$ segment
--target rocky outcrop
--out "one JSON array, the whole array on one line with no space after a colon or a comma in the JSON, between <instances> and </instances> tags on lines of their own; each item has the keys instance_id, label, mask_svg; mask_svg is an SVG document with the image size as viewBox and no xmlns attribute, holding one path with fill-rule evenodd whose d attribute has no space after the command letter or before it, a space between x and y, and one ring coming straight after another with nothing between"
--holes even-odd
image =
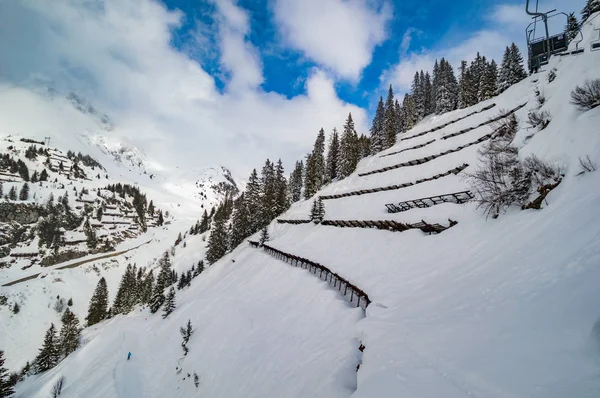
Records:
<instances>
[{"instance_id":1,"label":"rocky outcrop","mask_svg":"<svg viewBox=\"0 0 600 398\"><path fill-rule=\"evenodd\" d=\"M38 218L44 215L45 209L40 206L32 204L16 203L4 202L6 203L0 203L0 222L16 222L23 225L37 222Z\"/></svg>"}]
</instances>

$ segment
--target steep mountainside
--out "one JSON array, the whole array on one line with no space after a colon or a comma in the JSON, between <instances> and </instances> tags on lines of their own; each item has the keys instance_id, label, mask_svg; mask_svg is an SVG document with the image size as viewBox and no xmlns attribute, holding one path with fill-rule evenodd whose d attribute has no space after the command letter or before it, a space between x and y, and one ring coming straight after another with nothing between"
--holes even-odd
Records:
<instances>
[{"instance_id":1,"label":"steep mountainside","mask_svg":"<svg viewBox=\"0 0 600 398\"><path fill-rule=\"evenodd\" d=\"M325 202L325 219L318 224L307 220L313 200L300 201L269 226L270 239L265 246L243 243L177 292L174 313L162 315L142 307L85 329L83 346L50 371L27 378L17 386L18 396L47 398L55 382L63 375L67 381L61 397L188 397L192 396L229 397L499 397L597 397L600 393L598 352L600 345L598 299L600 246L600 171L581 172L580 158L600 165L600 107L582 112L569 102L569 92L589 78L600 79L600 52L589 52L589 39L600 26L600 17L584 26L584 54L553 58L545 70L522 81L495 98L466 109L428 118L400 137L397 144L385 152L363 159L354 174L317 192ZM536 180L521 198L526 208L514 205L487 219L470 196L476 193L468 179L483 166L480 150L490 142L501 143L505 132L489 121L511 111L519 123L509 140L520 163L534 155L552 167L516 180ZM205 235L186 236L170 250L173 269L181 273L205 256ZM547 111L551 119L547 126L527 127L529 113ZM183 351L180 330L190 320L194 331ZM138 265L157 266L146 253L131 254ZM22 365L25 358L11 361L12 368ZM85 303L75 309L82 318ZM158 245L147 246L158 255ZM554 68L556 79L547 78ZM36 350L28 348L29 359Z\"/></svg>"}]
</instances>

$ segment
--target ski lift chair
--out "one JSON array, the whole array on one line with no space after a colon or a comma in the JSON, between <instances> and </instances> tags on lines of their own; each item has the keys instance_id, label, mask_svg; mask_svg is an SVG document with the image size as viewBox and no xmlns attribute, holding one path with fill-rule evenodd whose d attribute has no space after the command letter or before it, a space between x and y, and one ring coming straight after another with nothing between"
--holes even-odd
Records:
<instances>
[{"instance_id":1,"label":"ski lift chair","mask_svg":"<svg viewBox=\"0 0 600 398\"><path fill-rule=\"evenodd\" d=\"M594 30L597 32L598 32L598 38L594 40L590 41L590 50L593 51L599 51L600 49L600 28Z\"/></svg>"},{"instance_id":2,"label":"ski lift chair","mask_svg":"<svg viewBox=\"0 0 600 398\"><path fill-rule=\"evenodd\" d=\"M548 32L548 20L560 15L564 15L565 19L569 19L565 12L558 12L554 9L546 13L529 11L529 0L526 2L526 11L529 15L533 15L533 21L526 27L526 37L528 49L528 65L530 73L537 72L542 65L548 64L550 56L564 52L568 49L569 39L566 31L550 36ZM545 37L539 38L535 37L537 22L543 22L545 29Z\"/></svg>"}]
</instances>

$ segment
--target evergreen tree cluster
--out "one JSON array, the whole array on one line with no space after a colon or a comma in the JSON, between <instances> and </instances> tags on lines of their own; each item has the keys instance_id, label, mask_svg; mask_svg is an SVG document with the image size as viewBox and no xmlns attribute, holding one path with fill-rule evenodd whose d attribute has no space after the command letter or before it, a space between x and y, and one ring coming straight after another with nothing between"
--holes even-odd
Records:
<instances>
[{"instance_id":1,"label":"evergreen tree cluster","mask_svg":"<svg viewBox=\"0 0 600 398\"><path fill-rule=\"evenodd\" d=\"M194 235L201 234L209 230L212 216L209 216L208 211L207 213L206 208L203 213L202 218L196 222L196 224L191 227L189 231L190 235ZM214 215L214 212L210 214Z\"/></svg>"},{"instance_id":2,"label":"evergreen tree cluster","mask_svg":"<svg viewBox=\"0 0 600 398\"><path fill-rule=\"evenodd\" d=\"M25 157L30 160L34 160L36 159L38 155L43 156L49 156L49 153L47 149L40 147L39 148L34 145L30 145L26 150L25 153Z\"/></svg>"},{"instance_id":3,"label":"evergreen tree cluster","mask_svg":"<svg viewBox=\"0 0 600 398\"><path fill-rule=\"evenodd\" d=\"M193 278L197 277L201 273L202 273L204 269L204 265L203 260L200 260L197 266L193 265L188 271L182 273L179 278L177 285L177 290L181 290L187 287L191 286L191 282Z\"/></svg>"},{"instance_id":4,"label":"evergreen tree cluster","mask_svg":"<svg viewBox=\"0 0 600 398\"><path fill-rule=\"evenodd\" d=\"M120 282L114 302L111 311L111 315L122 314L126 314L130 312L136 304L149 304L154 285L154 281L153 272L147 272L143 266L139 268L135 265L128 264Z\"/></svg>"},{"instance_id":5,"label":"evergreen tree cluster","mask_svg":"<svg viewBox=\"0 0 600 398\"><path fill-rule=\"evenodd\" d=\"M126 184L116 183L118 184L109 184L105 189L118 194L121 197L125 199L129 196L133 198L132 203L137 215L137 219L143 233L147 230L146 215L148 211L148 207L146 195L141 192L137 186ZM158 211L158 225L162 225L163 221L162 212Z\"/></svg>"},{"instance_id":6,"label":"evergreen tree cluster","mask_svg":"<svg viewBox=\"0 0 600 398\"><path fill-rule=\"evenodd\" d=\"M410 93L405 94L401 104L394 97L392 86L390 85L386 100L380 97L372 123L370 131L370 145L369 152L373 154L389 148L395 144L397 134L409 130L426 116L432 114L440 114L460 108L468 107L491 98L527 76L523 64L523 59L516 45L512 43L506 50L501 67L493 60L489 60L477 53L475 58L469 65L466 60L461 62L457 79L452 66L444 57L434 62L432 75L422 70L415 72ZM361 152L358 158L367 156L369 153ZM342 178L349 173L342 173ZM305 194L305 198L312 196Z\"/></svg>"},{"instance_id":7,"label":"evergreen tree cluster","mask_svg":"<svg viewBox=\"0 0 600 398\"><path fill-rule=\"evenodd\" d=\"M582 23L583 23L593 14L600 11L600 0L587 0L586 4L582 10L581 12L582 18Z\"/></svg>"},{"instance_id":8,"label":"evergreen tree cluster","mask_svg":"<svg viewBox=\"0 0 600 398\"><path fill-rule=\"evenodd\" d=\"M17 174L26 182L30 181L30 177L29 170L27 166L21 159L15 160L8 154L0 154L0 170L7 171L13 174Z\"/></svg>"},{"instance_id":9,"label":"evergreen tree cluster","mask_svg":"<svg viewBox=\"0 0 600 398\"><path fill-rule=\"evenodd\" d=\"M39 245L50 247L57 249L64 241L63 230L73 230L81 225L83 218L73 212L69 203L68 194L66 191L63 196L59 196L55 203L53 194L51 193L44 207L44 211L45 217L37 224L37 231L39 239Z\"/></svg>"},{"instance_id":10,"label":"evergreen tree cluster","mask_svg":"<svg viewBox=\"0 0 600 398\"><path fill-rule=\"evenodd\" d=\"M81 332L79 321L73 312L67 307L61 318L62 326L59 332L53 323L46 332L43 343L35 360L33 370L37 373L46 371L57 365L60 361L78 348L80 344Z\"/></svg>"},{"instance_id":11,"label":"evergreen tree cluster","mask_svg":"<svg viewBox=\"0 0 600 398\"><path fill-rule=\"evenodd\" d=\"M0 398L8 397L14 393L13 385L14 385L9 376L8 371L4 366L5 362L4 353L1 349L0 352Z\"/></svg>"},{"instance_id":12,"label":"evergreen tree cluster","mask_svg":"<svg viewBox=\"0 0 600 398\"><path fill-rule=\"evenodd\" d=\"M83 155L80 151L76 154L72 151L69 150L67 153L67 157L74 163L78 163L79 162L86 166L92 168L93 171L97 167L104 171L103 166L97 161L89 155Z\"/></svg>"}]
</instances>

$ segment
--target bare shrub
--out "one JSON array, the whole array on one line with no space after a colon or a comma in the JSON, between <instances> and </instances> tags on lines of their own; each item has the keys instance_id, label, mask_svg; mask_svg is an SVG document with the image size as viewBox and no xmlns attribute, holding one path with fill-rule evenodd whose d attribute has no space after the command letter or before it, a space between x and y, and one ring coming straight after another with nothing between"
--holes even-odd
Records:
<instances>
[{"instance_id":1,"label":"bare shrub","mask_svg":"<svg viewBox=\"0 0 600 398\"><path fill-rule=\"evenodd\" d=\"M548 73L547 80L548 78L548 83L550 83L554 81L557 75L556 74L556 68L554 68Z\"/></svg>"},{"instance_id":2,"label":"bare shrub","mask_svg":"<svg viewBox=\"0 0 600 398\"><path fill-rule=\"evenodd\" d=\"M576 86L574 90L571 93L571 103L576 106L580 110L584 111L587 110L592 109L600 105L600 79L593 80L588 80L581 86Z\"/></svg>"},{"instance_id":3,"label":"bare shrub","mask_svg":"<svg viewBox=\"0 0 600 398\"><path fill-rule=\"evenodd\" d=\"M588 155L584 158L579 157L579 159L581 170L577 175L581 175L587 172L593 172L597 170L597 163L593 162L589 155Z\"/></svg>"},{"instance_id":4,"label":"bare shrub","mask_svg":"<svg viewBox=\"0 0 600 398\"><path fill-rule=\"evenodd\" d=\"M51 394L52 392L52 398L56 398L61 395L65 380L65 376L61 376L56 382L53 386L52 389Z\"/></svg>"},{"instance_id":5,"label":"bare shrub","mask_svg":"<svg viewBox=\"0 0 600 398\"><path fill-rule=\"evenodd\" d=\"M511 205L523 205L529 201L531 195L537 191L539 187L560 181L561 175L561 168L544 162L533 155L520 162L518 156L518 149L511 145L517 130L516 118L509 120L503 120L500 124L508 128L499 132L479 150L480 159L477 171L466 175L472 190L475 194L478 208L482 209L486 216L496 218L501 212L506 211Z\"/></svg>"},{"instance_id":6,"label":"bare shrub","mask_svg":"<svg viewBox=\"0 0 600 398\"><path fill-rule=\"evenodd\" d=\"M546 128L549 124L551 120L550 114L546 111L537 111L533 110L529 112L528 117L527 123L529 124L531 128L536 128L540 131Z\"/></svg>"}]
</instances>

